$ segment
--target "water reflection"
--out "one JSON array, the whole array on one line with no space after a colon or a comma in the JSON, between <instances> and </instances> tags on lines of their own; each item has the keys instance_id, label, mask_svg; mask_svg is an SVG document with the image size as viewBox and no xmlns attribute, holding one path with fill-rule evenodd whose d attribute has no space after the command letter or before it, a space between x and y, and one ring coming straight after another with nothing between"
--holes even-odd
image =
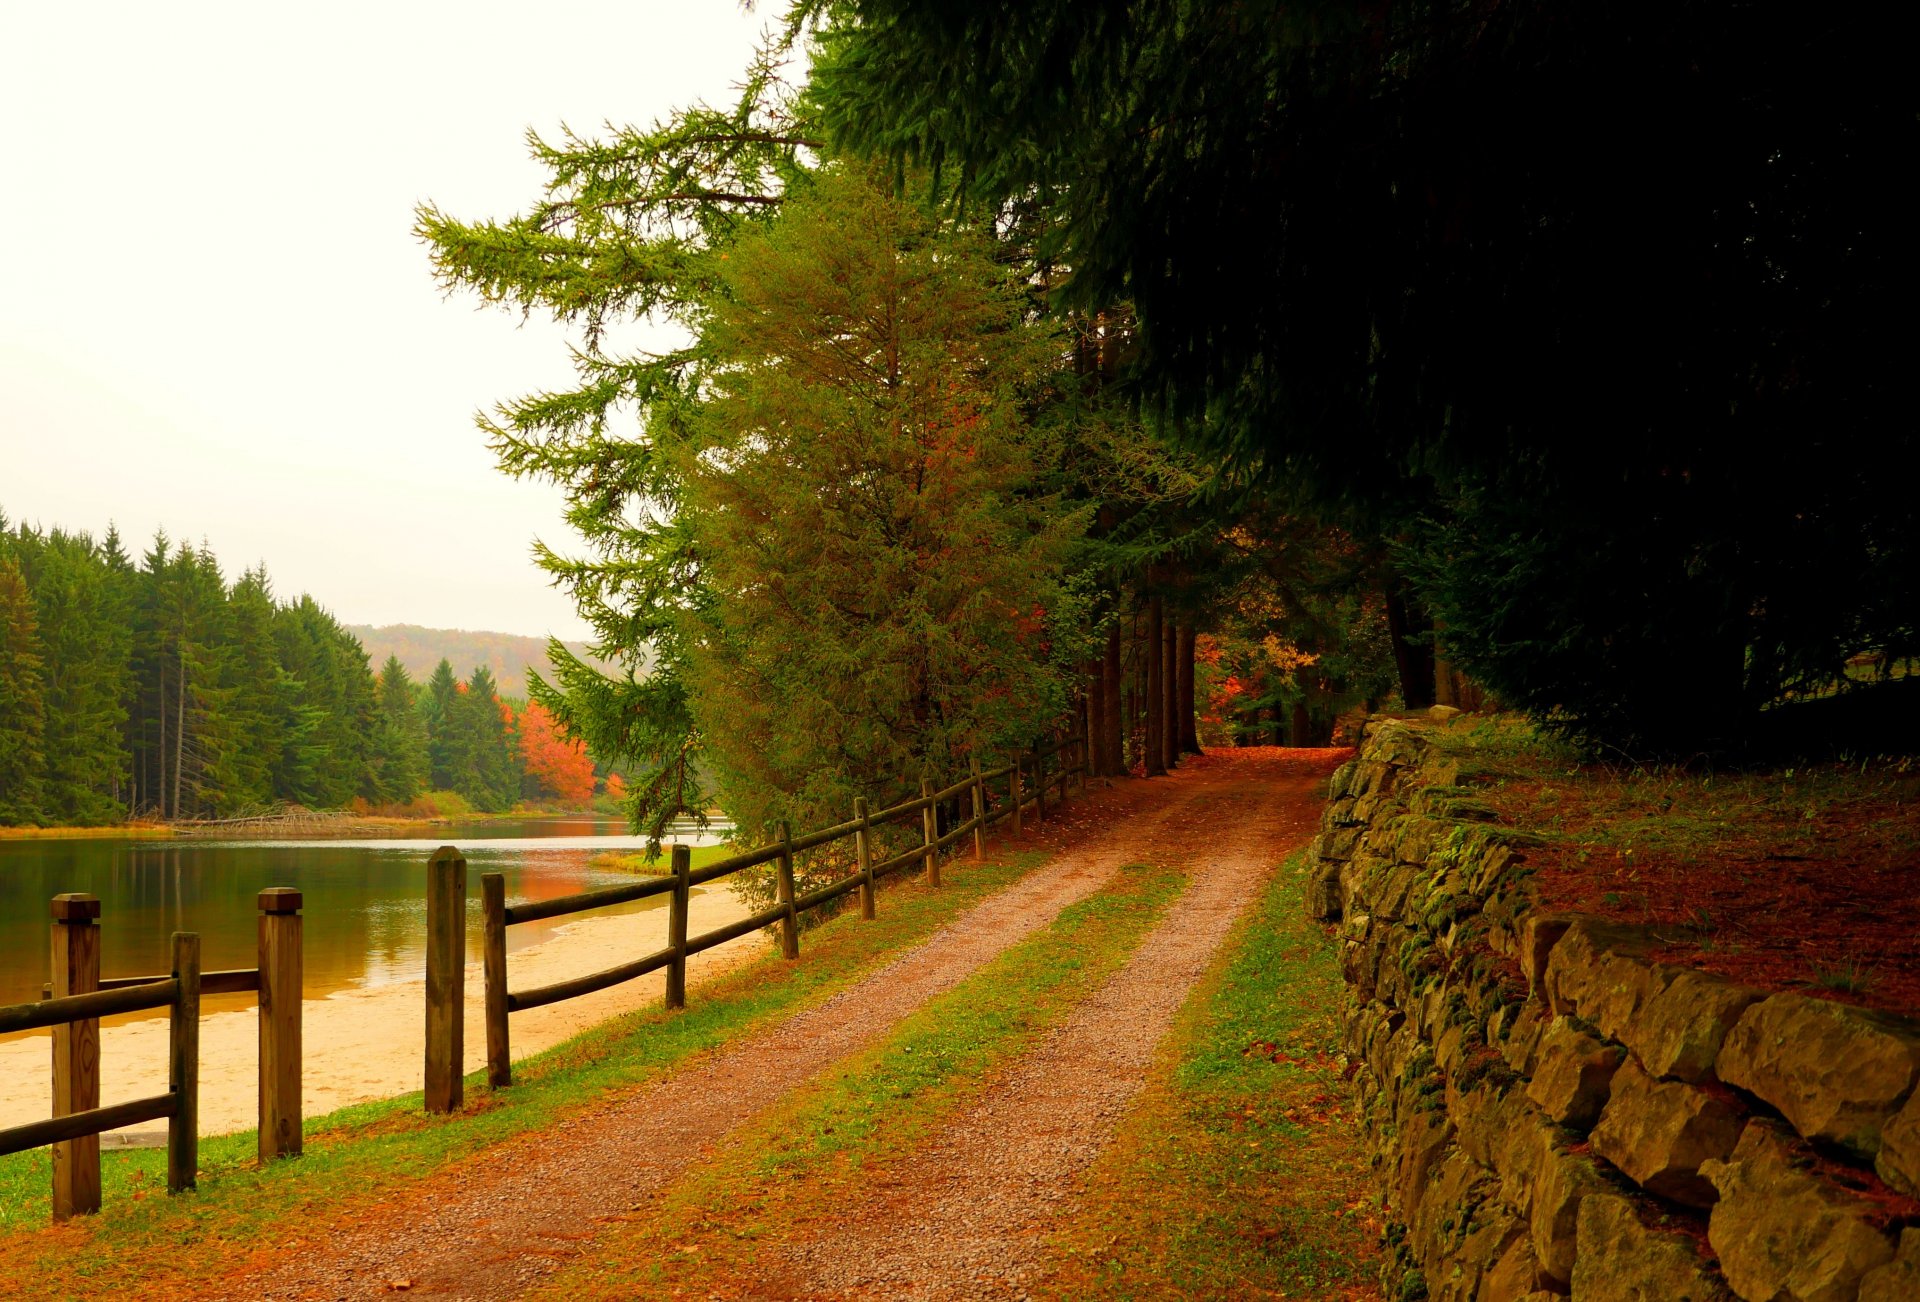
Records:
<instances>
[{"instance_id":1,"label":"water reflection","mask_svg":"<svg viewBox=\"0 0 1920 1302\"><path fill-rule=\"evenodd\" d=\"M199 931L208 969L255 966L258 891L267 886L292 886L305 893L305 995L317 998L340 988L420 979L423 971L425 865L434 845L458 844L469 863L469 953L478 957L480 872L503 872L509 902L541 899L630 880L629 874L591 866L597 854L639 850L646 844L613 821L573 818L423 828L418 834L330 841L68 840L0 842L0 1004L34 1000L49 975L49 899L61 892L91 892L102 899L102 971L106 977L157 973L165 969L173 930ZM509 947L515 950L547 939L566 918L510 928ZM720 838L683 827L672 840L709 845ZM610 913L662 907L663 896L610 909Z\"/></svg>"}]
</instances>

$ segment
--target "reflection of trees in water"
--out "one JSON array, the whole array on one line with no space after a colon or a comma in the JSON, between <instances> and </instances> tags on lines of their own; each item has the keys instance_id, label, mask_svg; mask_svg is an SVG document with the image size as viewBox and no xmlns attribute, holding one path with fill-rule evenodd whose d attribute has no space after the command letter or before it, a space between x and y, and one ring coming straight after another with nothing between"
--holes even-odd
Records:
<instances>
[{"instance_id":1,"label":"reflection of trees in water","mask_svg":"<svg viewBox=\"0 0 1920 1302\"><path fill-rule=\"evenodd\" d=\"M256 961L258 891L267 886L292 886L304 892L306 991L311 996L355 985L417 980L423 975L425 936L424 891L426 857L445 837L399 848L309 844L227 845L174 842L61 841L0 843L0 1004L35 999L47 975L49 899L60 892L90 892L102 898L102 971L109 977L163 972L173 930L198 931L208 968L250 968ZM588 861L607 847L469 851L469 951L479 954L479 873L498 870L506 876L509 898L542 899L625 878L591 870ZM564 920L512 929L515 950L547 938ZM578 836L609 828L571 821L553 826L548 834Z\"/></svg>"}]
</instances>

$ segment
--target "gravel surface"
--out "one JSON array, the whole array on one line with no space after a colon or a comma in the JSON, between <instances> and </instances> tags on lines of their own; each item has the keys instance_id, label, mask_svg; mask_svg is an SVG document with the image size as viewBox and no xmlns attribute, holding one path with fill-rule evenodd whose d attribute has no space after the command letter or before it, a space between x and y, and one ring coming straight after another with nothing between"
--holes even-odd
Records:
<instances>
[{"instance_id":1,"label":"gravel surface","mask_svg":"<svg viewBox=\"0 0 1920 1302\"><path fill-rule=\"evenodd\" d=\"M761 1295L806 1298L1019 1299L1041 1271L1046 1238L1073 1206L1089 1167L1112 1138L1116 1125L1140 1089L1151 1058L1185 999L1282 854L1311 837L1327 768L1323 760L1308 764L1276 750L1224 753L1206 769L1177 775L1183 796L1163 830L1180 843L1193 881L1124 967L947 1129L888 1173L898 1177L818 1235L788 1248L785 1261L769 1263Z\"/></svg>"},{"instance_id":2,"label":"gravel surface","mask_svg":"<svg viewBox=\"0 0 1920 1302\"><path fill-rule=\"evenodd\" d=\"M330 1223L302 1225L300 1246L268 1271L230 1280L225 1297L350 1298L393 1295L485 1299L517 1297L567 1260L589 1249L602 1226L646 1214L651 1198L741 1125L806 1081L868 1045L910 1013L1101 886L1123 864L1242 844L1225 873L1209 870L1204 895L1221 919L1195 918L1193 906L1181 906L1190 932L1156 954L1148 984L1162 983L1166 1017L1171 1013L1278 844L1286 819L1273 812L1264 785L1278 770L1231 761L1199 762L1169 781L1123 782L1069 803L1022 844L1060 847L1047 866L983 902L858 985L761 1033L691 1062L654 1084L617 1094L592 1113L513 1140ZM1049 1105L1067 1111L1119 1106L1087 1095ZM1091 1142L1063 1120L1055 1143L1077 1151ZM1241 808L1218 807L1222 795L1241 801L1258 834L1240 828ZM1135 1060L1143 1063L1156 1032L1140 1036ZM1107 1038L1128 1040L1123 1012ZM1139 1073L1116 1058L1112 1071ZM956 1153L974 1143L956 1136ZM1027 1134L1040 1117L1019 1126Z\"/></svg>"}]
</instances>

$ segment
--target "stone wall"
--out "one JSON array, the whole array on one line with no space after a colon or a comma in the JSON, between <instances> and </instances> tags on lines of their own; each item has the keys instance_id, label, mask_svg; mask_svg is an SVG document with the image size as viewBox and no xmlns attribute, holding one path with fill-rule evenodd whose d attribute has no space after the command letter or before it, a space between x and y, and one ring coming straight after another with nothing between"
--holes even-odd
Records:
<instances>
[{"instance_id":1,"label":"stone wall","mask_svg":"<svg viewBox=\"0 0 1920 1302\"><path fill-rule=\"evenodd\" d=\"M1336 772L1309 865L1308 910L1338 927L1348 985L1347 1048L1389 1222L1385 1297L1543 1302L1552 1297L1643 1302L1887 1302L1920 1300L1920 1230L1913 1220L1920 1183L1920 1025L1793 993L1767 993L1650 959L1657 940L1639 929L1539 908L1529 881L1527 833L1500 825L1476 794L1475 752L1444 726L1381 719L1369 722L1357 758Z\"/></svg>"}]
</instances>

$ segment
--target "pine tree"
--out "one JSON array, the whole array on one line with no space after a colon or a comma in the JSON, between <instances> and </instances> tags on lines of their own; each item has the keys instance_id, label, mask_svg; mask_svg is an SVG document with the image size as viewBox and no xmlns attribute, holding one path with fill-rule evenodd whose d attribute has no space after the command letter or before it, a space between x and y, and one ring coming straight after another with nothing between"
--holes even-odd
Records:
<instances>
[{"instance_id":1,"label":"pine tree","mask_svg":"<svg viewBox=\"0 0 1920 1302\"><path fill-rule=\"evenodd\" d=\"M45 709L38 634L32 597L18 563L7 550L0 550L0 824L35 824L44 820L41 802L45 767L43 744Z\"/></svg>"},{"instance_id":2,"label":"pine tree","mask_svg":"<svg viewBox=\"0 0 1920 1302\"><path fill-rule=\"evenodd\" d=\"M405 804L418 797L426 780L428 747L425 721L419 709L416 689L397 656L389 656L377 678L378 718L371 755L378 801Z\"/></svg>"},{"instance_id":3,"label":"pine tree","mask_svg":"<svg viewBox=\"0 0 1920 1302\"><path fill-rule=\"evenodd\" d=\"M428 776L432 789L438 791L455 791L455 775L469 767L468 751L458 725L458 703L460 696L460 685L448 660L443 657L436 666L427 686L422 703L423 716L428 742Z\"/></svg>"}]
</instances>

